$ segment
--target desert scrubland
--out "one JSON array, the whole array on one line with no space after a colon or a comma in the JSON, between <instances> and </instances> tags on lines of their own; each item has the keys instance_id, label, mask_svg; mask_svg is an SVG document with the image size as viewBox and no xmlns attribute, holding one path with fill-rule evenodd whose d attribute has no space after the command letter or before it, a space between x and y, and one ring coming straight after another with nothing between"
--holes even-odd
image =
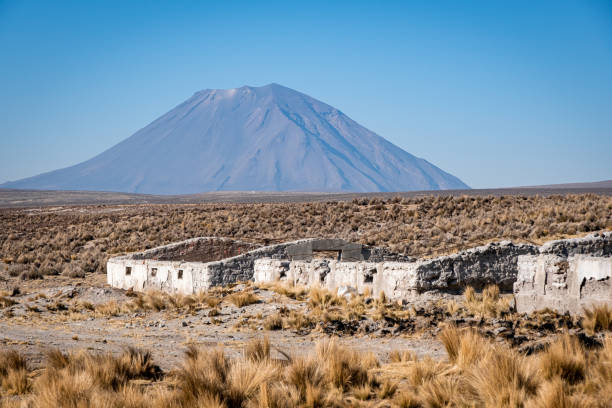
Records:
<instances>
[{"instance_id":1,"label":"desert scrubland","mask_svg":"<svg viewBox=\"0 0 612 408\"><path fill-rule=\"evenodd\" d=\"M453 252L494 241L506 239L540 244L551 239L564 238L612 228L612 196L586 195L480 197L462 196L378 199L356 198L349 202L339 201L300 203L165 205L43 207L27 209L0 209L0 256L4 262L11 265L9 272L14 275L24 273L48 275L59 274L77 275L92 272L104 272L106 258L115 255L149 248L198 236L214 236L229 237L262 244L312 237L336 237L369 245L385 247L397 252L417 257L429 257Z\"/></svg>"},{"instance_id":2,"label":"desert scrubland","mask_svg":"<svg viewBox=\"0 0 612 408\"><path fill-rule=\"evenodd\" d=\"M427 299L413 304L398 304L372 292L346 298L322 289L243 283L192 295L172 295L156 292L138 293L110 288L105 284L104 265L108 257L198 236L225 236L261 244L311 237L338 237L419 257L430 257L504 239L535 243L612 229L612 197L590 194L549 196L365 198L337 202L174 205L98 205L0 209L0 406L66 407L257 407L378 406L423 407L468 406L556 407L609 406L612 389L612 309L602 306L587 310L584 315L563 315L547 310L526 315L515 313L512 296L490 285L480 294L469 288L461 295Z\"/></svg>"}]
</instances>

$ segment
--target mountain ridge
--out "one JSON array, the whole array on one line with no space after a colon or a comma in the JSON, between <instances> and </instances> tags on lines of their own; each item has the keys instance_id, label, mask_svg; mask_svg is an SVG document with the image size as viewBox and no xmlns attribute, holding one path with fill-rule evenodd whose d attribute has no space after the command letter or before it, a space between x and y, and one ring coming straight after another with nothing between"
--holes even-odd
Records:
<instances>
[{"instance_id":1,"label":"mountain ridge","mask_svg":"<svg viewBox=\"0 0 612 408\"><path fill-rule=\"evenodd\" d=\"M262 191L389 191L469 188L465 183L423 159L414 156L360 125L337 109L300 92L273 83L262 87L245 86L232 89L207 89L195 92L191 97L122 141L96 156L76 165L1 185L5 188L100 190L158 194L185 194L209 191L251 190Z\"/></svg>"}]
</instances>

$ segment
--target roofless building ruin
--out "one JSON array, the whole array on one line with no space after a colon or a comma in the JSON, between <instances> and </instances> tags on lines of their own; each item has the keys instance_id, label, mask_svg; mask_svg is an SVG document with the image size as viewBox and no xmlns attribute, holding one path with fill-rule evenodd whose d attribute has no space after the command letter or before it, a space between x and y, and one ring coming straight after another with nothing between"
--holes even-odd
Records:
<instances>
[{"instance_id":1,"label":"roofless building ruin","mask_svg":"<svg viewBox=\"0 0 612 408\"><path fill-rule=\"evenodd\" d=\"M389 299L406 302L417 299L424 292L461 293L468 285L480 289L489 284L496 284L505 292L514 291L517 310L528 311L549 307L562 311L580 312L583 307L596 303L612 303L612 232L603 232L581 238L553 241L540 246L503 241L432 259L417 259L381 248L368 246L339 239L306 239L265 246L226 238L208 237L196 238L110 259L107 264L107 281L113 287L143 291L153 289L174 293L191 294L214 287L245 281L266 282L284 282L291 285L320 286L332 290L343 287L350 291L378 293L383 292Z\"/></svg>"}]
</instances>

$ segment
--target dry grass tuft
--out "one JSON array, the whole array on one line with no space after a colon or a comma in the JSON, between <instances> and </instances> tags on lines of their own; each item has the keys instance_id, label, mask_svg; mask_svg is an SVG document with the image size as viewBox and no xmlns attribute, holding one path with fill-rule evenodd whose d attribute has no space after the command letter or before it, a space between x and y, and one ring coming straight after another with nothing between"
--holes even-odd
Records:
<instances>
[{"instance_id":1,"label":"dry grass tuft","mask_svg":"<svg viewBox=\"0 0 612 408\"><path fill-rule=\"evenodd\" d=\"M584 312L584 317L582 321L582 327L591 335L601 331L612 331L612 308L607 304L602 304L600 305L595 305L590 308L586 308Z\"/></svg>"},{"instance_id":2,"label":"dry grass tuft","mask_svg":"<svg viewBox=\"0 0 612 408\"><path fill-rule=\"evenodd\" d=\"M289 284L285 284L280 282L274 282L270 283L259 284L259 287L276 292L277 293L288 297L292 299L299 300L304 300L309 293L309 289L303 286Z\"/></svg>"},{"instance_id":3,"label":"dry grass tuft","mask_svg":"<svg viewBox=\"0 0 612 408\"><path fill-rule=\"evenodd\" d=\"M453 326L448 326L440 332L439 337L445 348L449 357L450 362L462 368L468 368L479 362L484 356L483 351L488 350L488 342L479 335L475 330L467 328L461 330Z\"/></svg>"},{"instance_id":4,"label":"dry grass tuft","mask_svg":"<svg viewBox=\"0 0 612 408\"><path fill-rule=\"evenodd\" d=\"M441 339L452 354L451 361L418 360L411 352L392 352L390 364L382 365L370 354L362 354L341 346L335 338L318 343L314 354L295 357L287 355L287 361L273 360L270 355L271 346L267 338L255 339L246 345L243 356L230 360L220 348L202 349L192 345L188 347L182 366L166 375L158 370L147 352L128 349L118 356L80 352L64 354L56 350L48 351L45 366L34 376L19 353L3 351L0 355L0 376L3 395L18 394L23 406L35 408L68 407L82 408L97 407L159 408L240 407L344 407L348 406L445 407L608 407L612 388L612 337L605 338L603 347L587 355L573 337L565 335L539 355L524 356L504 346L491 343L472 331L448 327L441 333Z\"/></svg>"},{"instance_id":5,"label":"dry grass tuft","mask_svg":"<svg viewBox=\"0 0 612 408\"><path fill-rule=\"evenodd\" d=\"M485 406L520 406L526 400L534 396L538 388L537 373L527 362L525 358L513 350L494 346L485 347L485 354L479 360L478 364L465 376L474 399L481 402Z\"/></svg>"},{"instance_id":6,"label":"dry grass tuft","mask_svg":"<svg viewBox=\"0 0 612 408\"><path fill-rule=\"evenodd\" d=\"M29 391L30 387L30 382L27 373L28 373L26 360L17 352L13 350L0 351L0 383L1 389L5 391L8 395L20 395Z\"/></svg>"},{"instance_id":7,"label":"dry grass tuft","mask_svg":"<svg viewBox=\"0 0 612 408\"><path fill-rule=\"evenodd\" d=\"M279 330L283 328L283 319L281 314L280 313L276 313L267 317L264 322L263 325L266 330Z\"/></svg>"},{"instance_id":8,"label":"dry grass tuft","mask_svg":"<svg viewBox=\"0 0 612 408\"><path fill-rule=\"evenodd\" d=\"M270 359L271 346L270 345L269 339L266 335L265 337L253 339L246 344L244 351L244 355L246 359L257 362L262 361L269 361Z\"/></svg>"},{"instance_id":9,"label":"dry grass tuft","mask_svg":"<svg viewBox=\"0 0 612 408\"><path fill-rule=\"evenodd\" d=\"M527 408L582 408L588 405L583 404L580 400L572 398L567 395L567 387L561 379L557 378L553 380L543 383L540 388L536 397L527 403Z\"/></svg>"},{"instance_id":10,"label":"dry grass tuft","mask_svg":"<svg viewBox=\"0 0 612 408\"><path fill-rule=\"evenodd\" d=\"M4 296L0 296L0 307L4 308L5 307L9 307L18 303L18 302L8 297L8 295L2 295Z\"/></svg>"},{"instance_id":11,"label":"dry grass tuft","mask_svg":"<svg viewBox=\"0 0 612 408\"><path fill-rule=\"evenodd\" d=\"M226 299L237 307L241 308L246 306L260 302L260 298L256 295L250 291L244 291L240 292L236 292L228 296Z\"/></svg>"},{"instance_id":12,"label":"dry grass tuft","mask_svg":"<svg viewBox=\"0 0 612 408\"><path fill-rule=\"evenodd\" d=\"M285 370L285 377L288 383L296 389L300 400L305 401L309 399L313 402L317 401L321 401L323 392L321 390L325 384L325 374L318 360L312 357L299 357L292 360Z\"/></svg>"},{"instance_id":13,"label":"dry grass tuft","mask_svg":"<svg viewBox=\"0 0 612 408\"><path fill-rule=\"evenodd\" d=\"M551 380L558 378L571 385L575 384L584 380L587 370L587 357L582 346L576 337L564 334L556 341L551 344L544 353L539 356L539 368L545 380Z\"/></svg>"},{"instance_id":14,"label":"dry grass tuft","mask_svg":"<svg viewBox=\"0 0 612 408\"><path fill-rule=\"evenodd\" d=\"M422 408L421 400L412 392L408 391L403 391L397 394L396 398L393 401L393 406L400 408Z\"/></svg>"},{"instance_id":15,"label":"dry grass tuft","mask_svg":"<svg viewBox=\"0 0 612 408\"><path fill-rule=\"evenodd\" d=\"M464 292L464 303L467 310L470 314L482 317L501 317L507 314L511 311L511 295L501 296L499 287L496 285L489 285L483 290L481 294L476 293L472 287L467 287Z\"/></svg>"},{"instance_id":16,"label":"dry grass tuft","mask_svg":"<svg viewBox=\"0 0 612 408\"><path fill-rule=\"evenodd\" d=\"M314 286L314 287L310 288L309 293L308 305L313 308L323 309L323 310L331 306L338 306L346 304L346 299L326 289Z\"/></svg>"},{"instance_id":17,"label":"dry grass tuft","mask_svg":"<svg viewBox=\"0 0 612 408\"><path fill-rule=\"evenodd\" d=\"M348 387L358 387L369 383L368 370L376 366L378 362L371 359L365 359L356 352L340 347L335 339L330 340L325 340L319 343L316 348L316 352L320 362L324 365L328 381L340 390L344 390Z\"/></svg>"},{"instance_id":18,"label":"dry grass tuft","mask_svg":"<svg viewBox=\"0 0 612 408\"><path fill-rule=\"evenodd\" d=\"M401 363L408 362L417 361L416 355L412 352L408 350L401 351L395 350L389 353L389 359L391 363Z\"/></svg>"}]
</instances>

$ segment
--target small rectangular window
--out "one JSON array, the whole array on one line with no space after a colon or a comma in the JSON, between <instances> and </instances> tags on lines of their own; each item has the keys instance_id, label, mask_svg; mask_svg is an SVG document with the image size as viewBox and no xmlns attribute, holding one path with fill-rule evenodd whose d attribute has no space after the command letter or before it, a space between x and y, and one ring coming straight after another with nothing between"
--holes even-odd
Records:
<instances>
[{"instance_id":1,"label":"small rectangular window","mask_svg":"<svg viewBox=\"0 0 612 408\"><path fill-rule=\"evenodd\" d=\"M125 275L127 276L131 275L132 267L127 266L125 270Z\"/></svg>"},{"instance_id":2,"label":"small rectangular window","mask_svg":"<svg viewBox=\"0 0 612 408\"><path fill-rule=\"evenodd\" d=\"M152 268L151 271L151 276L154 277L157 275L157 268Z\"/></svg>"},{"instance_id":3,"label":"small rectangular window","mask_svg":"<svg viewBox=\"0 0 612 408\"><path fill-rule=\"evenodd\" d=\"M178 270L178 279L183 279L183 270Z\"/></svg>"}]
</instances>

